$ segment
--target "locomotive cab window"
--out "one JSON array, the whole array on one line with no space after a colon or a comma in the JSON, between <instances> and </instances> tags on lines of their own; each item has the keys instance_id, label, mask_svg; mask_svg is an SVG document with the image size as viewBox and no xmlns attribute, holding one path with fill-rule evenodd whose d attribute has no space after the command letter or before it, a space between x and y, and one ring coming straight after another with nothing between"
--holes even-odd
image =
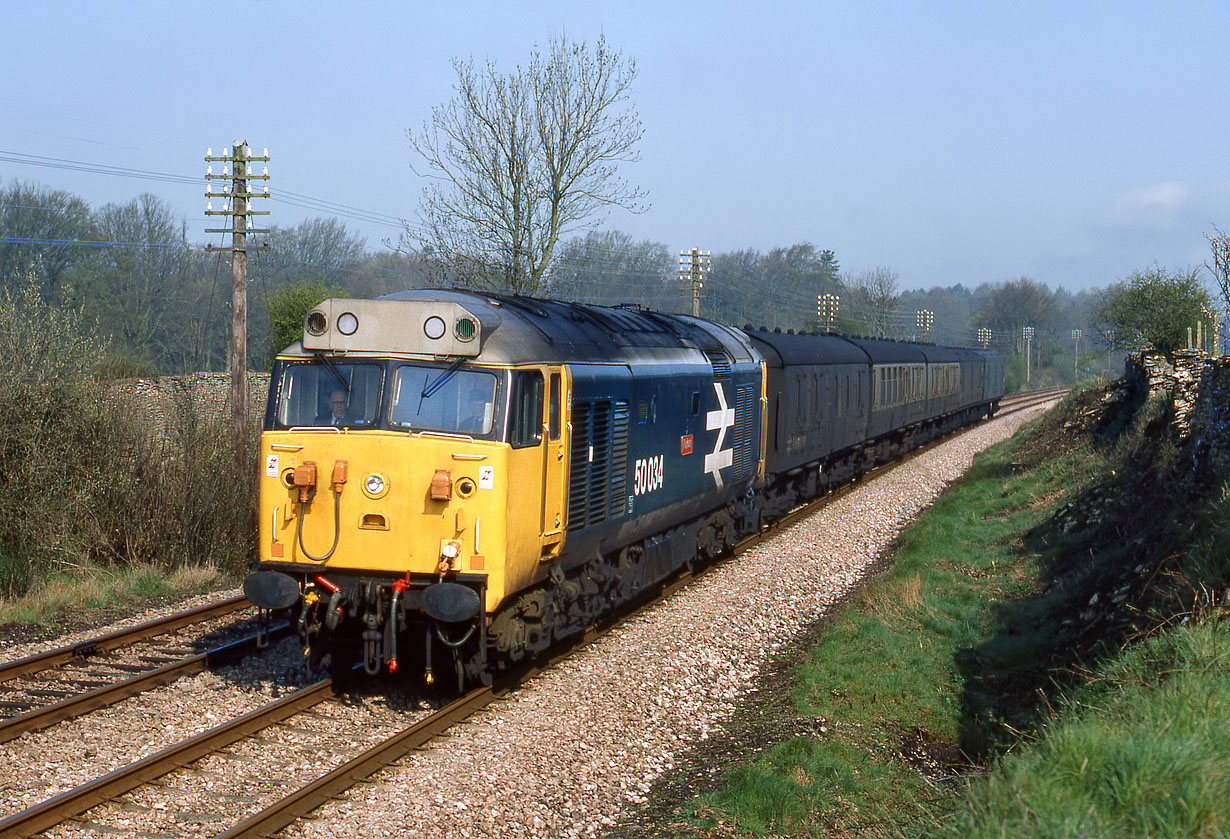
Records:
<instances>
[{"instance_id":1,"label":"locomotive cab window","mask_svg":"<svg viewBox=\"0 0 1230 839\"><path fill-rule=\"evenodd\" d=\"M542 375L536 371L520 371L513 374L512 396L510 405L511 417L509 436L509 442L514 448L536 446L542 441L543 392L544 384Z\"/></svg>"},{"instance_id":2,"label":"locomotive cab window","mask_svg":"<svg viewBox=\"0 0 1230 839\"><path fill-rule=\"evenodd\" d=\"M455 367L400 365L395 372L390 418L392 427L416 431L438 431L480 436L489 434L492 430L497 382L496 376L489 372Z\"/></svg>"},{"instance_id":3,"label":"locomotive cab window","mask_svg":"<svg viewBox=\"0 0 1230 839\"><path fill-rule=\"evenodd\" d=\"M274 428L296 427L327 426L362 428L375 425L379 410L383 373L380 365L331 362L327 364L312 361L286 364L282 369L273 414Z\"/></svg>"}]
</instances>

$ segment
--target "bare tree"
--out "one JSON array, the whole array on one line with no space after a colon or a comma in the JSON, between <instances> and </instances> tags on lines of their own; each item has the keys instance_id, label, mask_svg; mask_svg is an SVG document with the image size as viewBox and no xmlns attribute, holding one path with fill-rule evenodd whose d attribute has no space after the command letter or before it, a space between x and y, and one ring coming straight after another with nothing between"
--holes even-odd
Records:
<instances>
[{"instance_id":1,"label":"bare tree","mask_svg":"<svg viewBox=\"0 0 1230 839\"><path fill-rule=\"evenodd\" d=\"M690 312L690 300L685 300L685 290L677 278L677 261L665 244L650 240L636 241L629 235L617 230L589 231L586 235L563 243L547 277L546 288L550 296L583 302L611 305L630 303L644 304L654 309L684 311L685 302Z\"/></svg>"},{"instance_id":2,"label":"bare tree","mask_svg":"<svg viewBox=\"0 0 1230 839\"><path fill-rule=\"evenodd\" d=\"M414 172L434 180L424 190L420 210L421 228L403 233L403 244L416 243L460 284L532 294L538 289L561 234L601 223L604 210L615 205L637 212L645 193L617 176L618 163L636 161L643 130L635 110L626 103L637 71L635 62L609 49L601 36L593 49L560 36L551 40L546 56L535 48L528 65L504 76L490 60L481 70L472 61L453 60L457 78L454 98L433 109L431 120L418 131L408 131L411 146L423 162Z\"/></svg>"},{"instance_id":3,"label":"bare tree","mask_svg":"<svg viewBox=\"0 0 1230 839\"><path fill-rule=\"evenodd\" d=\"M1042 332L1054 332L1058 308L1056 296L1046 285L1027 276L1022 276L1017 279L994 286L979 287L980 300L974 318L976 326L988 326L1001 335L1019 331L1021 327L1030 326Z\"/></svg>"},{"instance_id":4,"label":"bare tree","mask_svg":"<svg viewBox=\"0 0 1230 839\"><path fill-rule=\"evenodd\" d=\"M850 301L849 314L861 320L870 334L881 337L892 335L894 321L899 308L899 295L897 290L899 274L883 265L872 270L859 272L846 279L845 285Z\"/></svg>"},{"instance_id":5,"label":"bare tree","mask_svg":"<svg viewBox=\"0 0 1230 839\"><path fill-rule=\"evenodd\" d=\"M1209 241L1212 253L1212 263L1206 263L1206 267L1213 275L1218 285L1227 308L1230 309L1230 237L1214 226L1215 235L1211 235L1206 232L1204 236Z\"/></svg>"}]
</instances>

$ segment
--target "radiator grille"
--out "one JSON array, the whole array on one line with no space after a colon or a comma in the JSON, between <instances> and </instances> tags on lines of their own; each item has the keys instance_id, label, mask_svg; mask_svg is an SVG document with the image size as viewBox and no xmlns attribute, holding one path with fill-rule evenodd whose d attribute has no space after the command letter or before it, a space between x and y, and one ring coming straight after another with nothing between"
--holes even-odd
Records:
<instances>
[{"instance_id":1,"label":"radiator grille","mask_svg":"<svg viewBox=\"0 0 1230 839\"><path fill-rule=\"evenodd\" d=\"M753 436L755 412L758 400L758 385L750 383L736 387L736 410L733 445L732 480L741 480L750 476L754 467L754 453Z\"/></svg>"},{"instance_id":2,"label":"radiator grille","mask_svg":"<svg viewBox=\"0 0 1230 839\"><path fill-rule=\"evenodd\" d=\"M621 514L625 502L628 441L629 407L627 401L578 402L573 406L569 496L568 501L568 530L576 530L596 525Z\"/></svg>"}]
</instances>

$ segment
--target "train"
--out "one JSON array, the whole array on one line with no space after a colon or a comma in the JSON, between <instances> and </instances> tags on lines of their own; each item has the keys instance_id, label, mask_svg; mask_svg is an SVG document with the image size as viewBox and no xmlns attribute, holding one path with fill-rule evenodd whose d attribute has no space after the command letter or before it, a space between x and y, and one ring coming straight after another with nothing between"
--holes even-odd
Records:
<instances>
[{"instance_id":1,"label":"train","mask_svg":"<svg viewBox=\"0 0 1230 839\"><path fill-rule=\"evenodd\" d=\"M311 667L339 673L419 673L429 684L450 673L459 685L490 682L495 673L539 654L683 567L713 559L791 508L943 434L996 412L1003 393L1004 359L992 351L820 333L739 328L692 316L474 291L425 289L400 292L376 299L331 298L307 313L302 338L275 358L260 447L259 556L243 587L249 599L264 611L289 610Z\"/></svg>"}]
</instances>

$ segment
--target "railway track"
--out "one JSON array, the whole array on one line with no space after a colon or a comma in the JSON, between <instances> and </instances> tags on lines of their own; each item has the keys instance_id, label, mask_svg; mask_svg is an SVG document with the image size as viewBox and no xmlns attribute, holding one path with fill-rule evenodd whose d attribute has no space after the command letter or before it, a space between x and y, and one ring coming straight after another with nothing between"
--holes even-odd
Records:
<instances>
[{"instance_id":1,"label":"railway track","mask_svg":"<svg viewBox=\"0 0 1230 839\"><path fill-rule=\"evenodd\" d=\"M269 641L286 633L289 628L284 622L225 642L213 640L219 635L235 635L232 625L221 625L238 612L253 608L241 595L0 665L0 743L107 706L183 677L248 656ZM215 623L215 631L184 638L175 637L186 629Z\"/></svg>"},{"instance_id":2,"label":"railway track","mask_svg":"<svg viewBox=\"0 0 1230 839\"><path fill-rule=\"evenodd\" d=\"M272 836L330 799L439 736L443 732L606 632L629 614L666 599L704 573L683 572L644 596L630 607L556 647L546 657L513 672L490 686L475 689L367 748L346 751L336 746L320 747L349 754L330 769L302 786L297 779L263 779L267 801L270 788L290 788L289 792L216 836L225 837ZM114 799L248 738L257 738L264 748L283 739L273 727L286 726L288 731L305 730L302 715L310 715L336 695L333 683L326 679L110 774L0 821L0 838L31 836L70 819L76 821L92 807ZM790 512L771 527L740 542L730 553L741 554L849 491L855 484L849 484ZM1002 401L999 416L1056 400L1067 388L1021 394ZM222 816L200 816L217 825L235 811L236 794L223 797ZM869 480L903 463L906 458L870 471L860 480ZM939 443L942 439L910 453L911 458ZM99 826L102 832L114 832L115 828Z\"/></svg>"}]
</instances>

